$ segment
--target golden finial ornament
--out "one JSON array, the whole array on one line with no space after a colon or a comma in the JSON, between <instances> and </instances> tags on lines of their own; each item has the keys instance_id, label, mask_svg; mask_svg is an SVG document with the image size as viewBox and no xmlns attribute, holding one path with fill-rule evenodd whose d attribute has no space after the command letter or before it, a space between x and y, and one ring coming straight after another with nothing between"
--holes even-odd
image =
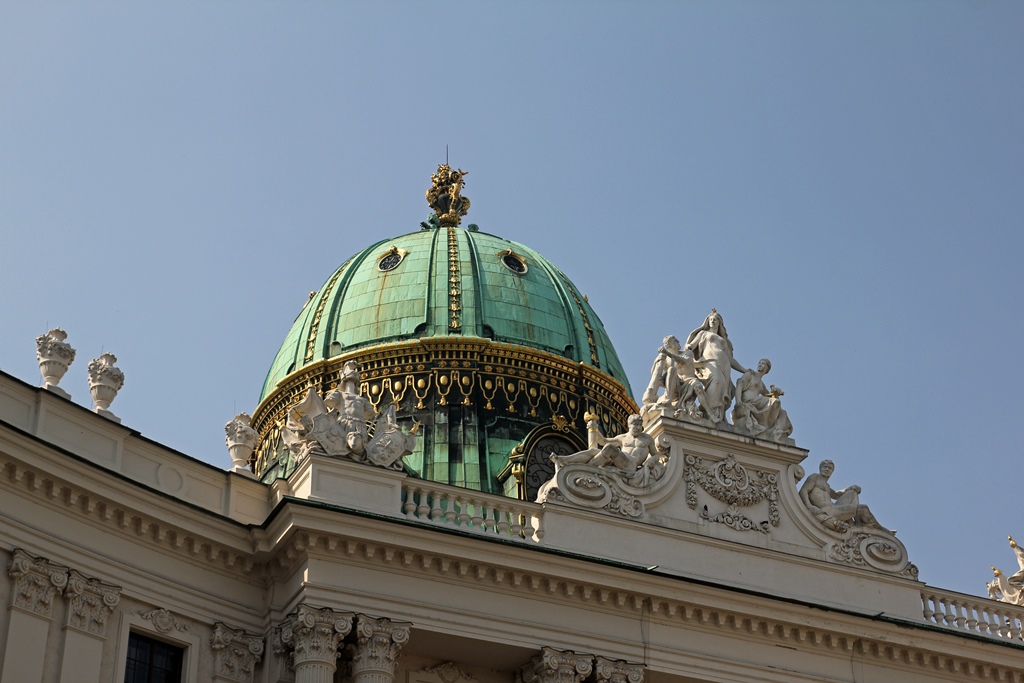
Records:
<instances>
[{"instance_id":1,"label":"golden finial ornament","mask_svg":"<svg viewBox=\"0 0 1024 683\"><path fill-rule=\"evenodd\" d=\"M432 176L432 187L426 191L426 198L430 206L436 214L440 225L450 227L459 225L461 218L467 214L470 206L470 200L460 194L465 182L464 177L469 173L460 169L454 170L447 164L441 164Z\"/></svg>"}]
</instances>

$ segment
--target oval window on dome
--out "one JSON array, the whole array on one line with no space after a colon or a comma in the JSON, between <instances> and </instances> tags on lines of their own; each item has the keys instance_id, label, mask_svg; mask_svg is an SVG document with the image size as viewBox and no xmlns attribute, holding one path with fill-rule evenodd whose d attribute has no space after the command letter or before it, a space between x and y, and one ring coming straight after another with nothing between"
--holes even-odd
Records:
<instances>
[{"instance_id":1,"label":"oval window on dome","mask_svg":"<svg viewBox=\"0 0 1024 683\"><path fill-rule=\"evenodd\" d=\"M521 275L527 273L527 265L525 259L510 250L501 254L501 261L508 269L517 274Z\"/></svg>"},{"instance_id":2,"label":"oval window on dome","mask_svg":"<svg viewBox=\"0 0 1024 683\"><path fill-rule=\"evenodd\" d=\"M394 269L402 262L404 255L396 249L386 254L379 259L377 265L379 271L386 272Z\"/></svg>"}]
</instances>

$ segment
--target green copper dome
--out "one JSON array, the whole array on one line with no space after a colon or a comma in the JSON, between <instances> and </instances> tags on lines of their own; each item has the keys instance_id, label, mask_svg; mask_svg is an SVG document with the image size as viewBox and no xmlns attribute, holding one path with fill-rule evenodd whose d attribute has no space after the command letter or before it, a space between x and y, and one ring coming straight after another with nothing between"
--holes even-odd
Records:
<instances>
[{"instance_id":1,"label":"green copper dome","mask_svg":"<svg viewBox=\"0 0 1024 683\"><path fill-rule=\"evenodd\" d=\"M284 378L310 364L367 347L419 338L461 335L528 347L592 366L620 382L629 393L628 380L603 325L586 298L558 268L530 247L476 230L429 225L425 229L375 243L347 260L307 302L300 312L270 368L259 400L265 399Z\"/></svg>"},{"instance_id":2,"label":"green copper dome","mask_svg":"<svg viewBox=\"0 0 1024 683\"><path fill-rule=\"evenodd\" d=\"M287 447L289 413L311 390L322 396L339 385L346 364L357 363L359 392L379 415L389 409L401 428L418 436L403 462L406 471L424 480L533 500L540 486L553 474L552 453L575 453L588 447L587 421L597 419L605 435L623 432L629 415L637 410L620 362L602 324L590 304L560 269L529 247L478 230L477 226L458 227L470 204L461 193L465 172L441 165L426 198L435 212L419 231L380 241L352 256L306 301L269 370L252 423L260 436L251 467L264 481L287 476L297 465L296 454Z\"/></svg>"}]
</instances>

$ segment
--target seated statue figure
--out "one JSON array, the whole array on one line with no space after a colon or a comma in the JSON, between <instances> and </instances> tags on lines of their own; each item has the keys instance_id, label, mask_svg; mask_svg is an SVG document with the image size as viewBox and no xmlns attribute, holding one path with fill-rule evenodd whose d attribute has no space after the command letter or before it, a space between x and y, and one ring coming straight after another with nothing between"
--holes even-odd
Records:
<instances>
[{"instance_id":1,"label":"seated statue figure","mask_svg":"<svg viewBox=\"0 0 1024 683\"><path fill-rule=\"evenodd\" d=\"M792 432L792 425L785 410L782 408L780 398L783 393L772 385L770 392L765 386L762 379L771 369L770 359L760 359L756 369L747 370L736 384L736 397L732 415L733 425L750 436L762 436L776 442L789 437Z\"/></svg>"},{"instance_id":2,"label":"seated statue figure","mask_svg":"<svg viewBox=\"0 0 1024 683\"><path fill-rule=\"evenodd\" d=\"M617 469L627 480L633 478L648 462L659 463L660 457L654 439L643 431L643 422L640 415L634 414L628 418L629 432L613 437L605 437L600 433L596 415L588 413L584 416L587 420L589 448L584 451L567 455L559 455L552 453L550 457L557 470L567 464L580 464Z\"/></svg>"},{"instance_id":3,"label":"seated statue figure","mask_svg":"<svg viewBox=\"0 0 1024 683\"><path fill-rule=\"evenodd\" d=\"M700 405L705 406L707 401L703 384L696 374L696 368L705 367L704 361L696 361L691 350L683 349L675 336L666 336L652 367L652 374L650 382L642 398L643 413L654 407L668 407L674 409L674 416L679 417L685 414L695 418L702 417L695 402L700 399ZM658 389L664 389L662 396L658 397Z\"/></svg>"},{"instance_id":4,"label":"seated statue figure","mask_svg":"<svg viewBox=\"0 0 1024 683\"><path fill-rule=\"evenodd\" d=\"M835 468L834 463L827 459L820 462L819 473L811 473L800 488L799 495L804 504L815 517L823 524L837 530L844 531L851 525L866 527L880 530L892 534L896 533L880 525L868 507L859 502L860 487L856 485L837 491L830 488L829 479Z\"/></svg>"}]
</instances>

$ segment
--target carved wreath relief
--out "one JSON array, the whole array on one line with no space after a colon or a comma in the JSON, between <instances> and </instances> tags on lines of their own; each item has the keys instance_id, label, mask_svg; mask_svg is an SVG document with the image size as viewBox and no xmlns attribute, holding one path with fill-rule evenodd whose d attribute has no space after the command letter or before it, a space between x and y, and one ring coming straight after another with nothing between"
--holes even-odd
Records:
<instances>
[{"instance_id":1,"label":"carved wreath relief","mask_svg":"<svg viewBox=\"0 0 1024 683\"><path fill-rule=\"evenodd\" d=\"M723 523L736 530L769 533L769 526L778 527L780 523L778 474L746 468L736 461L735 455L729 454L726 458L706 467L702 458L691 455L685 456L684 480L686 485L686 503L692 509L696 509L698 502L698 486L715 499L728 505L727 510L713 516L705 505L700 517L712 522ZM740 512L739 508L756 505L764 500L768 501L769 520L756 522Z\"/></svg>"}]
</instances>

